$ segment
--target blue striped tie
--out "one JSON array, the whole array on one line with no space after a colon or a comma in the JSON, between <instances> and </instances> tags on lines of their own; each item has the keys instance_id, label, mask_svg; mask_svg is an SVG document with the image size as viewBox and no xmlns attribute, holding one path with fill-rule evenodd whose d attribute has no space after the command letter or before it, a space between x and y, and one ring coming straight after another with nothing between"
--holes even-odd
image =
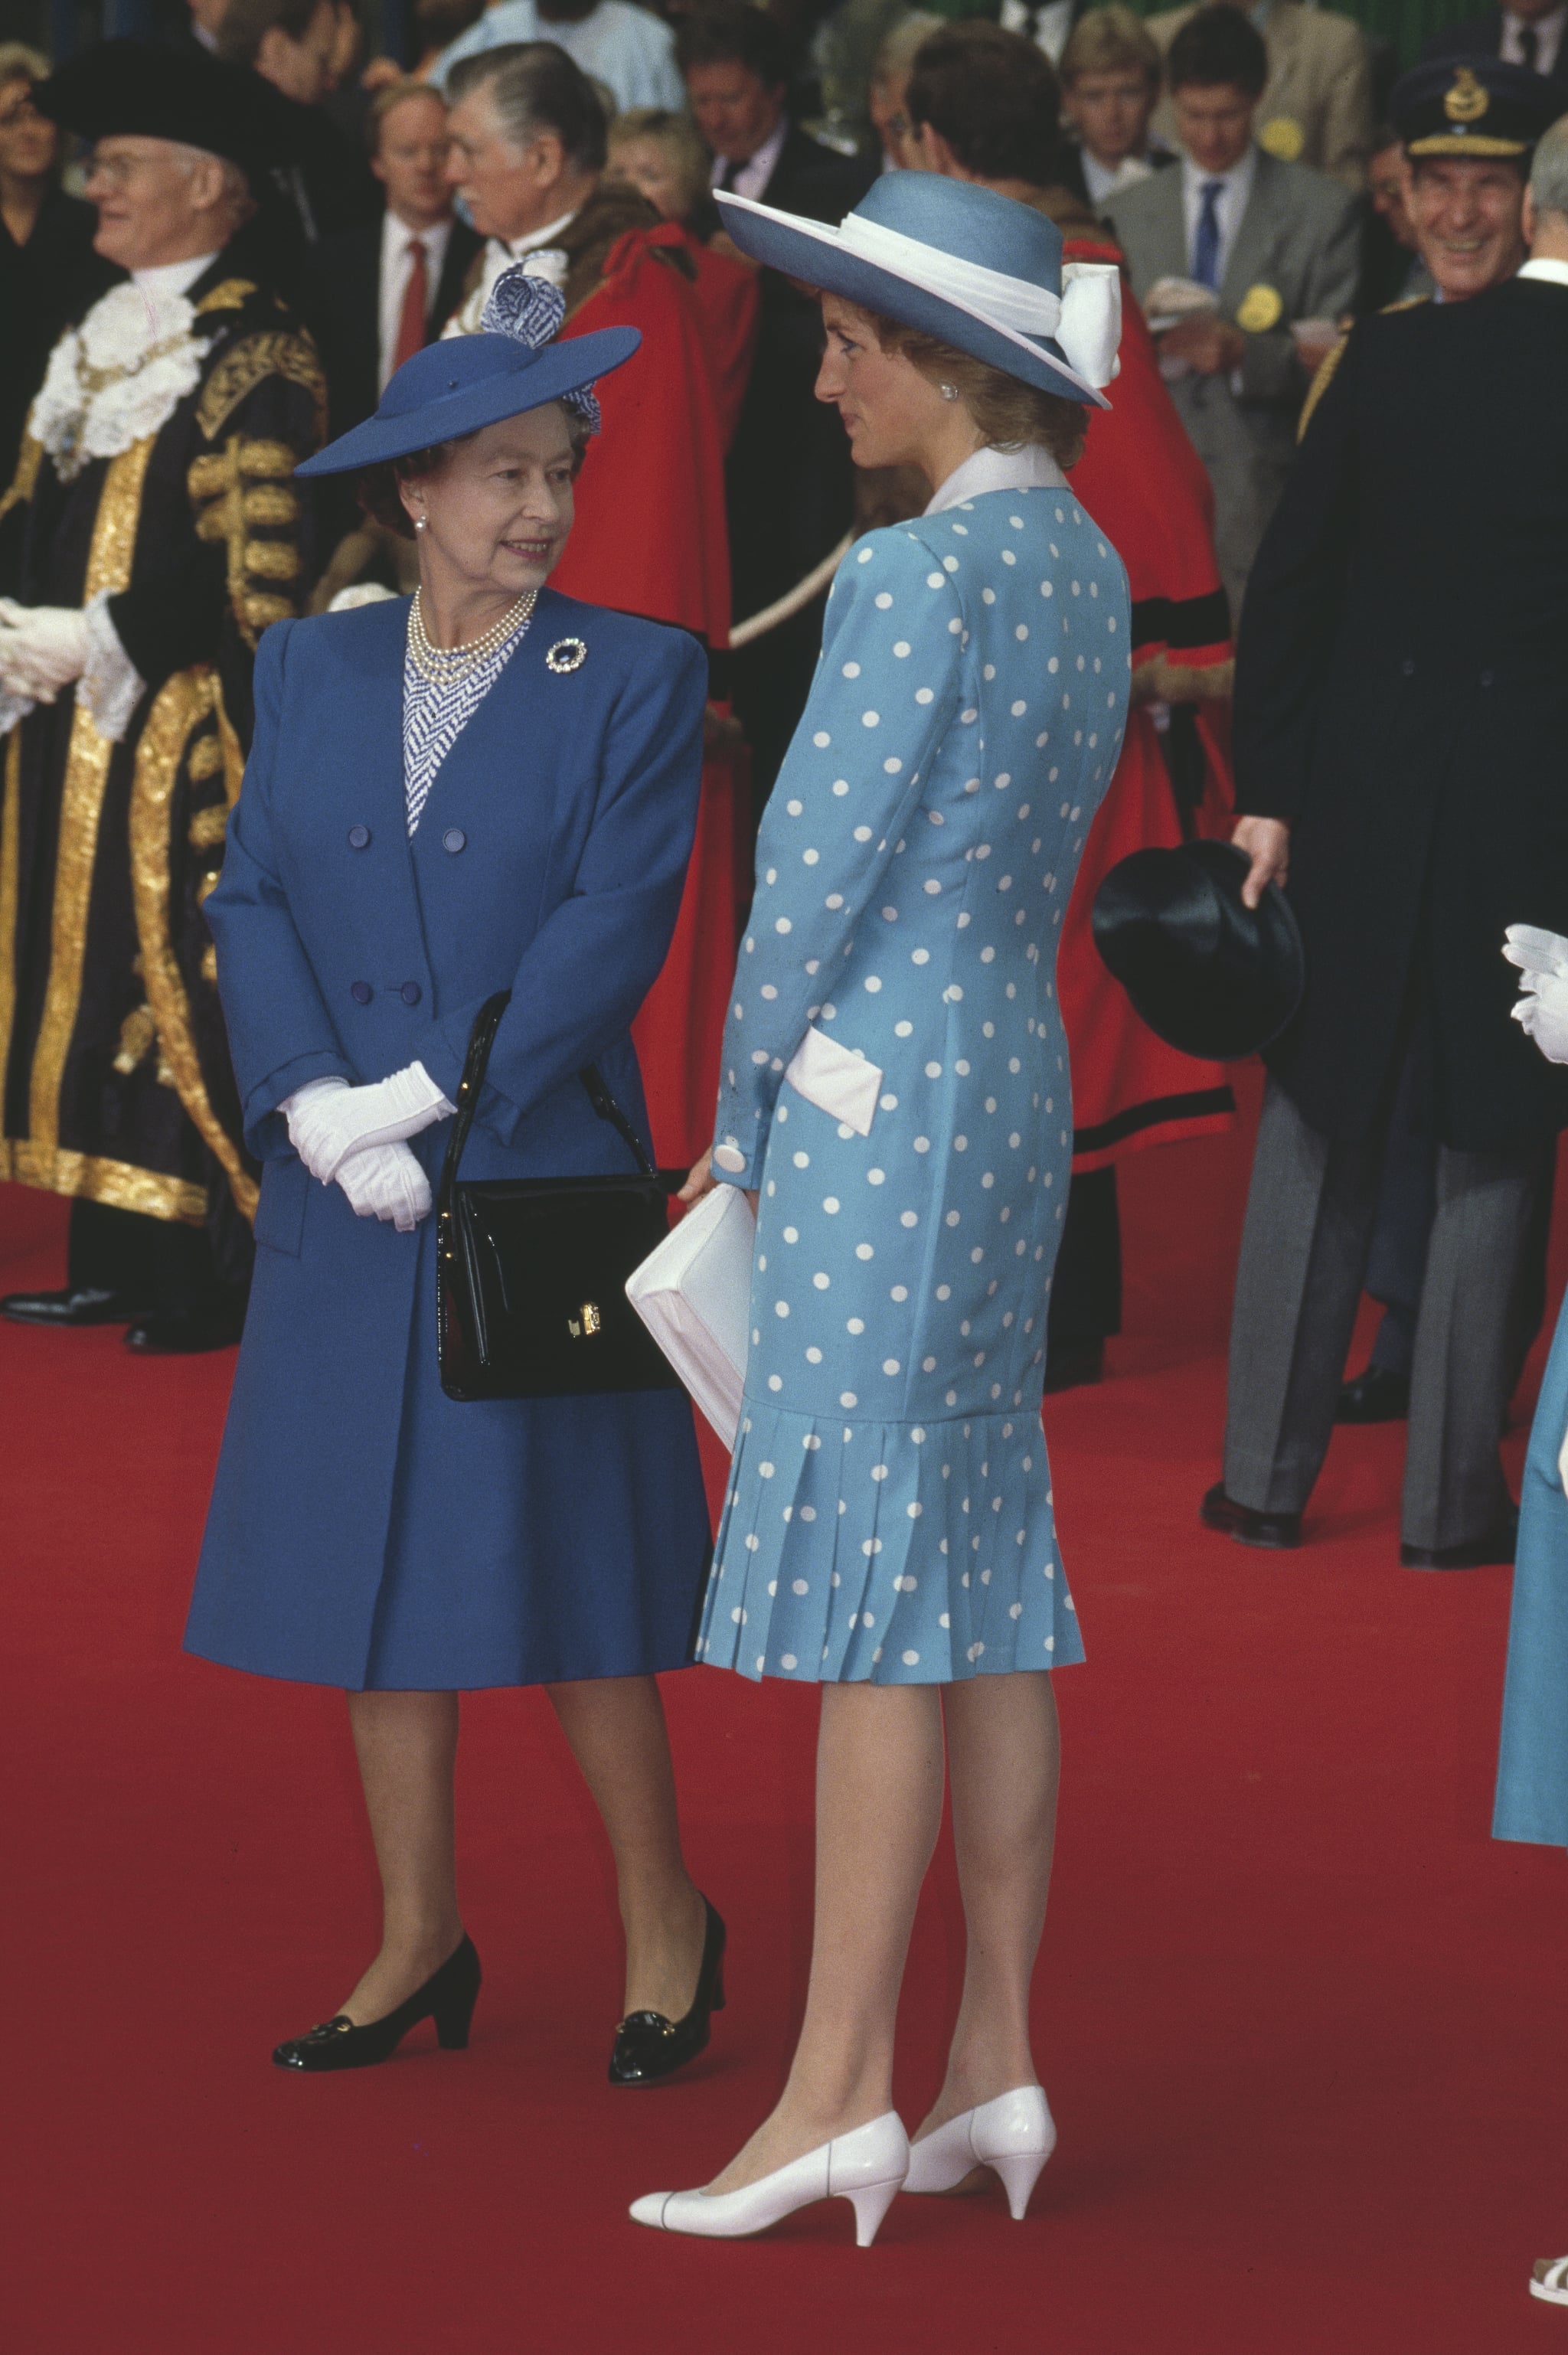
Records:
<instances>
[{"instance_id":1,"label":"blue striped tie","mask_svg":"<svg viewBox=\"0 0 1568 2355\"><path fill-rule=\"evenodd\" d=\"M1195 235L1191 272L1197 282L1218 293L1220 282L1220 252L1221 241L1217 206L1226 185L1221 179L1210 179L1203 183L1201 193L1201 209Z\"/></svg>"}]
</instances>

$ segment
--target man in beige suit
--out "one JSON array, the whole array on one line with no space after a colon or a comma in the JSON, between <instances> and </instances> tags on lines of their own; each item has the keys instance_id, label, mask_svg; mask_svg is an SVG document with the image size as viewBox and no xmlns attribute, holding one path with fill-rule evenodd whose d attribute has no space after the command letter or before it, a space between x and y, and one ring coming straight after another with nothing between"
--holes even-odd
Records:
<instances>
[{"instance_id":1,"label":"man in beige suit","mask_svg":"<svg viewBox=\"0 0 1568 2355\"><path fill-rule=\"evenodd\" d=\"M1259 0L1259 5L1241 9L1264 37L1268 58L1268 78L1258 110L1256 137L1260 148L1282 161L1305 163L1333 175L1356 194L1363 190L1374 133L1368 46L1360 27L1329 9L1303 5L1303 0ZM1148 16L1147 26L1163 53L1197 9L1189 5ZM1173 110L1168 93L1154 114L1154 134L1171 146L1178 144Z\"/></svg>"}]
</instances>

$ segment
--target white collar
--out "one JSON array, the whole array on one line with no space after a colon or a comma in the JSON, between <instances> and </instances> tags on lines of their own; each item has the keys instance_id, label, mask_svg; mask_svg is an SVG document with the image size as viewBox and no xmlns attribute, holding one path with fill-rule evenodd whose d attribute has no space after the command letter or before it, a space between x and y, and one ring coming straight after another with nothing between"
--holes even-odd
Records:
<instances>
[{"instance_id":1,"label":"white collar","mask_svg":"<svg viewBox=\"0 0 1568 2355\"><path fill-rule=\"evenodd\" d=\"M1029 443L1012 451L987 445L974 453L955 470L937 489L923 513L930 517L994 491L1066 487L1066 478L1051 454L1040 443Z\"/></svg>"},{"instance_id":2,"label":"white collar","mask_svg":"<svg viewBox=\"0 0 1568 2355\"><path fill-rule=\"evenodd\" d=\"M519 259L529 252L549 245L571 225L581 208L575 208L541 228L517 240L497 240L514 259Z\"/></svg>"},{"instance_id":3,"label":"white collar","mask_svg":"<svg viewBox=\"0 0 1568 2355\"><path fill-rule=\"evenodd\" d=\"M1184 193L1192 200L1200 199L1203 189L1210 182L1217 182L1227 193L1233 188L1243 188L1249 195L1255 170L1256 147L1250 144L1243 156L1224 173L1212 173L1200 169L1184 151L1181 156Z\"/></svg>"},{"instance_id":4,"label":"white collar","mask_svg":"<svg viewBox=\"0 0 1568 2355\"><path fill-rule=\"evenodd\" d=\"M218 257L215 251L194 259L133 272L132 282L144 293L154 298L181 296L208 271Z\"/></svg>"},{"instance_id":5,"label":"white collar","mask_svg":"<svg viewBox=\"0 0 1568 2355\"><path fill-rule=\"evenodd\" d=\"M1519 278L1568 285L1568 261L1544 258L1528 260L1516 273Z\"/></svg>"},{"instance_id":6,"label":"white collar","mask_svg":"<svg viewBox=\"0 0 1568 2355\"><path fill-rule=\"evenodd\" d=\"M384 217L395 250L405 250L416 238L428 248L435 241L443 240L449 235L452 225L452 216L447 217L431 226L420 228L412 227L389 207Z\"/></svg>"},{"instance_id":7,"label":"white collar","mask_svg":"<svg viewBox=\"0 0 1568 2355\"><path fill-rule=\"evenodd\" d=\"M710 184L716 184L720 176L733 164L737 172L748 175L759 188L764 188L777 165L790 126L788 114L782 114L774 130L751 156L735 165L735 160L721 155L715 155L710 170Z\"/></svg>"}]
</instances>

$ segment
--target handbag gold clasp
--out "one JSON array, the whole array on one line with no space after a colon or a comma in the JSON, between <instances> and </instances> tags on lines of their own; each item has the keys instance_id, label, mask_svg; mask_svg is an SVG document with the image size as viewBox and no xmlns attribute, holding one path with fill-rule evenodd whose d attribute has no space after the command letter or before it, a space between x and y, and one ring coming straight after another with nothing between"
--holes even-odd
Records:
<instances>
[{"instance_id":1,"label":"handbag gold clasp","mask_svg":"<svg viewBox=\"0 0 1568 2355\"><path fill-rule=\"evenodd\" d=\"M595 1304L589 1302L583 1304L577 1318L568 1318L569 1331L572 1338L590 1337L601 1331L602 1322L601 1311Z\"/></svg>"}]
</instances>

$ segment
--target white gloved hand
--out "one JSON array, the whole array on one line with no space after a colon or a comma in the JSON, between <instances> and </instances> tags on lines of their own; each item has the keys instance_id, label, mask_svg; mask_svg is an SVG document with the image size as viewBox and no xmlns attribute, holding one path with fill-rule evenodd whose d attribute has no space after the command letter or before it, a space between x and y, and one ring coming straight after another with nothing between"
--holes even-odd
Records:
<instances>
[{"instance_id":1,"label":"white gloved hand","mask_svg":"<svg viewBox=\"0 0 1568 2355\"><path fill-rule=\"evenodd\" d=\"M1568 975L1568 938L1528 925L1509 925L1505 931L1504 958L1528 975Z\"/></svg>"},{"instance_id":2,"label":"white gloved hand","mask_svg":"<svg viewBox=\"0 0 1568 2355\"><path fill-rule=\"evenodd\" d=\"M405 1140L456 1110L417 1060L378 1083L352 1087L333 1080L310 1083L282 1104L293 1146L313 1176L325 1185L332 1182L348 1155L362 1147Z\"/></svg>"},{"instance_id":3,"label":"white gloved hand","mask_svg":"<svg viewBox=\"0 0 1568 2355\"><path fill-rule=\"evenodd\" d=\"M12 692L30 696L37 701L53 702L60 688L76 681L86 668L92 647L85 614L79 610L56 606L19 607L7 602L7 610L0 615L0 681Z\"/></svg>"},{"instance_id":4,"label":"white gloved hand","mask_svg":"<svg viewBox=\"0 0 1568 2355\"><path fill-rule=\"evenodd\" d=\"M1568 976L1531 974L1510 1012L1547 1060L1557 1064L1568 1064Z\"/></svg>"},{"instance_id":5,"label":"white gloved hand","mask_svg":"<svg viewBox=\"0 0 1568 2355\"><path fill-rule=\"evenodd\" d=\"M365 1146L349 1154L337 1172L336 1180L357 1216L393 1223L399 1232L411 1234L433 1206L429 1179L406 1142Z\"/></svg>"}]
</instances>

